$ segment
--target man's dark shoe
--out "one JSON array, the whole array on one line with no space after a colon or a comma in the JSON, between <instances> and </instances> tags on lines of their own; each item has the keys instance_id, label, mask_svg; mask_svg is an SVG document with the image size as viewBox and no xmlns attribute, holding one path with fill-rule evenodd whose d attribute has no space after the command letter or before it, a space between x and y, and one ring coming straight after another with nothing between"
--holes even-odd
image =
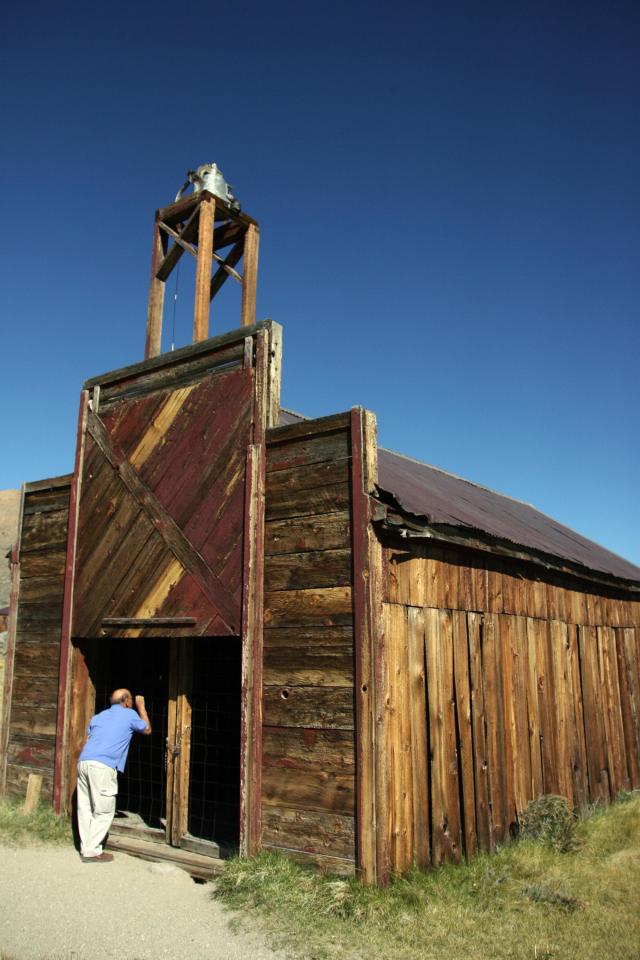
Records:
<instances>
[{"instance_id":1,"label":"man's dark shoe","mask_svg":"<svg viewBox=\"0 0 640 960\"><path fill-rule=\"evenodd\" d=\"M92 863L96 862L99 863L110 862L114 860L114 855L107 853L103 852L99 855L95 856L81 856L81 861L84 863Z\"/></svg>"}]
</instances>

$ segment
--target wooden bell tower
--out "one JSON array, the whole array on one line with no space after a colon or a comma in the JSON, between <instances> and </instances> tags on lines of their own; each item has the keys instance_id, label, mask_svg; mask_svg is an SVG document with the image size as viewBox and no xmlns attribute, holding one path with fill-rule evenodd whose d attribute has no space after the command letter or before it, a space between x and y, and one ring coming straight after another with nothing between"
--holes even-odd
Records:
<instances>
[{"instance_id":1,"label":"wooden bell tower","mask_svg":"<svg viewBox=\"0 0 640 960\"><path fill-rule=\"evenodd\" d=\"M151 265L151 280L148 306L145 360L160 354L165 283L185 251L196 259L193 342L205 341L209 335L210 303L230 276L242 285L241 326L250 326L255 323L256 293L259 235L258 223L249 216L233 209L225 201L206 190L201 190L156 211L154 226ZM242 274L236 268L242 259ZM218 268L212 273L214 264Z\"/></svg>"}]
</instances>

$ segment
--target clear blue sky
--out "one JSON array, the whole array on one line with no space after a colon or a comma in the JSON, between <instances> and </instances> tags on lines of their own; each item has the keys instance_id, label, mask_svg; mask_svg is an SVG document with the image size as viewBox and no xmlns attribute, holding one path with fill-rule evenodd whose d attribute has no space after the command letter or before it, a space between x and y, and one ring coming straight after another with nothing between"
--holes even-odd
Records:
<instances>
[{"instance_id":1,"label":"clear blue sky","mask_svg":"<svg viewBox=\"0 0 640 960\"><path fill-rule=\"evenodd\" d=\"M72 470L79 389L86 378L142 358L154 208L171 201L188 168L215 160L262 229L257 317L272 317L285 327L283 404L314 417L362 404L377 413L381 443L529 502L640 565L639 450L640 6L633 2L301 3L15 3L4 15L1 50L3 241L0 489ZM176 309L176 344L191 341L190 273L184 266ZM229 282L211 321L213 334L238 325L237 303Z\"/></svg>"}]
</instances>

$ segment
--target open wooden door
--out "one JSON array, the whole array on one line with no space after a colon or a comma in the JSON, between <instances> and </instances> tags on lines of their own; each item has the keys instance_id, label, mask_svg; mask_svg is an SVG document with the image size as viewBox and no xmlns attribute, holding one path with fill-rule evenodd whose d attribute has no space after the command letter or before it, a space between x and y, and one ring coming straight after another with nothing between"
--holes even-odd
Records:
<instances>
[{"instance_id":1,"label":"open wooden door","mask_svg":"<svg viewBox=\"0 0 640 960\"><path fill-rule=\"evenodd\" d=\"M174 846L181 846L183 839L188 835L190 763L192 724L192 677L193 655L192 642L188 639L172 640L170 658L170 678L168 724L166 747L166 768L167 772L166 791L167 822L166 831L167 841Z\"/></svg>"}]
</instances>

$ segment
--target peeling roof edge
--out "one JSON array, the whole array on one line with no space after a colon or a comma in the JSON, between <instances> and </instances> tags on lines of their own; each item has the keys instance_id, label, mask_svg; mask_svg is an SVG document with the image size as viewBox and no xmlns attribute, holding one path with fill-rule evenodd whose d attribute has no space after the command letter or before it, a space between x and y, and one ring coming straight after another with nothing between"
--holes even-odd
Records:
<instances>
[{"instance_id":1,"label":"peeling roof edge","mask_svg":"<svg viewBox=\"0 0 640 960\"><path fill-rule=\"evenodd\" d=\"M385 505L394 507L402 516L414 518L417 522L413 525L416 532L400 533L401 526L390 523L383 528L402 537L408 540L421 539L420 529L428 531L424 539L447 544L451 546L490 553L496 556L507 557L586 581L620 590L630 590L640 595L640 577L636 580L622 577L584 564L580 561L569 559L505 537L498 537L485 530L465 524L456 525L429 521L428 517L406 510L394 495L385 490L383 491L390 502Z\"/></svg>"}]
</instances>

